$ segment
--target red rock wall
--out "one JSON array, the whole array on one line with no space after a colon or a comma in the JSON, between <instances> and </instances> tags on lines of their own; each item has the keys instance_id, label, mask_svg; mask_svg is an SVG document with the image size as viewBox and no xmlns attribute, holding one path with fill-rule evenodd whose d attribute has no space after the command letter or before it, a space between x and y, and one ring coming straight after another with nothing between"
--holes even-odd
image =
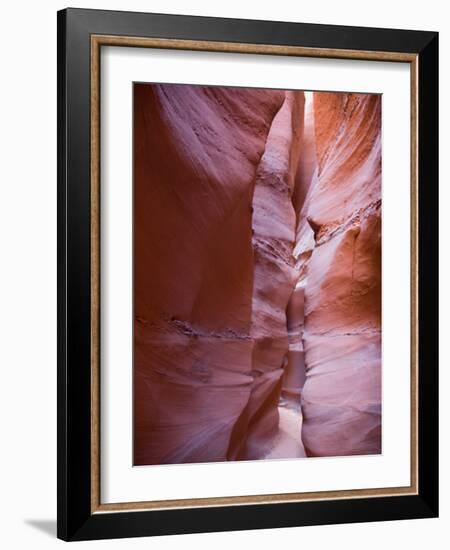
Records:
<instances>
[{"instance_id":1,"label":"red rock wall","mask_svg":"<svg viewBox=\"0 0 450 550\"><path fill-rule=\"evenodd\" d=\"M289 346L288 361L285 368L283 384L283 394L290 402L299 400L305 380L305 359L303 339L304 324L305 276L303 267L305 255L305 249L307 258L313 246L313 242L303 242L304 229L311 231L306 218L306 211L303 207L310 191L317 172L317 166L314 125L314 111L312 103L312 92L306 92L307 97L304 108L304 119L301 131L300 146L300 154L295 177L292 201L296 216L296 224L295 247L293 252L296 270L296 276L295 287L290 298L286 312Z\"/></svg>"},{"instance_id":2,"label":"red rock wall","mask_svg":"<svg viewBox=\"0 0 450 550\"><path fill-rule=\"evenodd\" d=\"M329 93L307 93L295 92L193 86L136 84L134 91L134 302L134 464L155 464L257 459L285 454L271 447L280 429L278 408L281 389L298 400L300 391L304 421L299 427L308 456L324 456L378 453L381 447L381 217L381 188L380 101L377 96Z\"/></svg>"},{"instance_id":3,"label":"red rock wall","mask_svg":"<svg viewBox=\"0 0 450 550\"><path fill-rule=\"evenodd\" d=\"M134 338L134 464L150 464L217 461L233 457L247 457L247 451L242 448L242 437L249 437L257 426L256 415L264 414L268 390L255 383L252 328L254 262L252 236L252 203L256 172L273 119L284 100L284 92L259 90L185 86L136 84L134 90L134 298L135 313Z\"/></svg>"},{"instance_id":4,"label":"red rock wall","mask_svg":"<svg viewBox=\"0 0 450 550\"><path fill-rule=\"evenodd\" d=\"M381 100L379 96L358 94L314 93L314 117L317 170L307 194L299 219L296 250L297 265L305 284L305 330L303 337L305 347L306 379L302 395L303 428L302 437L307 454L313 456L372 454L381 452Z\"/></svg>"},{"instance_id":5,"label":"red rock wall","mask_svg":"<svg viewBox=\"0 0 450 550\"><path fill-rule=\"evenodd\" d=\"M270 450L273 439L278 430L278 410L283 372L288 358L288 340L286 310L296 279L293 253L295 241L296 217L292 202L292 195L299 156L304 104L303 92L286 92L285 102L273 120L266 142L265 151L257 170L253 202L253 224L254 276L251 325L252 351L252 390L246 407L234 432L241 444L238 453L231 458L244 459L255 459L261 457Z\"/></svg>"}]
</instances>

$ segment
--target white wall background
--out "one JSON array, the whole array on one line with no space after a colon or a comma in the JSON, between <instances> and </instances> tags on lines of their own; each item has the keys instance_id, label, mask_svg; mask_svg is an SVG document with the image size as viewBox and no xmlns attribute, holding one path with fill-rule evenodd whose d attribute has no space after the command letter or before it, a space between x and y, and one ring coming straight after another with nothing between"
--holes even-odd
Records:
<instances>
[{"instance_id":1,"label":"white wall background","mask_svg":"<svg viewBox=\"0 0 450 550\"><path fill-rule=\"evenodd\" d=\"M2 9L0 112L0 192L0 312L0 357L1 372L0 395L0 542L4 548L53 548L64 543L55 539L56 495L56 10L66 7L66 3L53 0L34 2L27 0L16 4L6 3ZM337 24L435 30L440 31L441 61L441 234L441 400L441 519L429 520L193 535L83 543L83 547L144 548L151 543L153 549L206 548L275 547L353 549L403 546L413 550L431 546L442 549L450 535L450 484L448 464L450 460L449 401L446 390L449 386L449 352L446 343L449 327L448 317L450 265L448 251L450 220L446 207L450 200L448 153L450 147L448 98L450 94L450 23L445 4L440 0L411 0L407 3L382 0L370 4L359 0L304 2L281 0L274 2L248 2L228 0L222 4L205 0L101 1L94 2L78 1L75 7L82 7Z\"/></svg>"}]
</instances>

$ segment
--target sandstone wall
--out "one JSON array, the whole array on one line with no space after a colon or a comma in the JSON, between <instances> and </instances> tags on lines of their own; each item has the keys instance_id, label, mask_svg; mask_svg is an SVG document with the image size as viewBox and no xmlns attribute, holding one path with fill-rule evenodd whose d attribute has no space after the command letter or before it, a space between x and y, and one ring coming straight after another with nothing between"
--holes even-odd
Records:
<instances>
[{"instance_id":1,"label":"sandstone wall","mask_svg":"<svg viewBox=\"0 0 450 550\"><path fill-rule=\"evenodd\" d=\"M293 252L295 241L296 216L292 203L292 196L299 157L303 122L304 96L302 92L286 92L285 101L274 119L266 141L265 151L257 170L253 201L253 224L254 274L251 327L252 351L252 388L248 402L234 431L242 445L232 458L243 459L256 459L268 452L278 429L278 410L283 372L288 360L288 339L286 311L296 280Z\"/></svg>"},{"instance_id":2,"label":"sandstone wall","mask_svg":"<svg viewBox=\"0 0 450 550\"><path fill-rule=\"evenodd\" d=\"M279 402L281 390L301 401L303 420L298 416L299 449L301 435L308 457L378 453L381 449L381 98L363 94L307 93L297 92L193 86L136 84L134 91L134 229L134 293L135 297L134 348L134 464L154 464L258 459L267 456L284 457L284 451L271 448L279 430Z\"/></svg>"},{"instance_id":3,"label":"sandstone wall","mask_svg":"<svg viewBox=\"0 0 450 550\"><path fill-rule=\"evenodd\" d=\"M290 298L286 312L289 346L288 360L285 369L283 383L283 394L290 403L299 401L301 393L305 380L305 358L303 340L305 296L305 275L303 267L306 266L304 259L308 257L314 245L314 241L303 243L304 228L310 231L305 212L304 205L317 174L317 164L314 125L314 112L311 92L307 92L304 110L304 116L300 141L300 154L296 171L292 198L292 202L296 216L295 244L293 253L296 271L296 277L294 289Z\"/></svg>"},{"instance_id":4,"label":"sandstone wall","mask_svg":"<svg viewBox=\"0 0 450 550\"><path fill-rule=\"evenodd\" d=\"M381 449L381 100L379 96L358 94L315 93L314 98L314 117L317 170L306 196L299 218L296 249L297 265L305 290L305 329L303 340L305 348L306 380L302 395L303 428L302 437L308 456L326 456L380 453Z\"/></svg>"},{"instance_id":5,"label":"sandstone wall","mask_svg":"<svg viewBox=\"0 0 450 550\"><path fill-rule=\"evenodd\" d=\"M252 206L255 177L273 119L284 101L285 92L259 90L185 86L136 84L134 91L134 175L134 287L135 299L134 350L134 464L198 462L225 460L229 457L247 457L241 440L257 428L256 417L272 406L267 402L270 383L255 383L252 313L254 265L252 234Z\"/></svg>"}]
</instances>

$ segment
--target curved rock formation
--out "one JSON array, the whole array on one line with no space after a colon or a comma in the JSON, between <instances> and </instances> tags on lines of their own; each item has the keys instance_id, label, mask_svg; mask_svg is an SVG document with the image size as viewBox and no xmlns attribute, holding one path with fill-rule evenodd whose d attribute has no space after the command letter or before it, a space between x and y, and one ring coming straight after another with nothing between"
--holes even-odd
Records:
<instances>
[{"instance_id":1,"label":"curved rock formation","mask_svg":"<svg viewBox=\"0 0 450 550\"><path fill-rule=\"evenodd\" d=\"M314 119L318 169L302 210L299 238L296 250L299 260L299 267L306 277L305 290L305 331L303 337L305 346L306 380L302 395L302 411L304 416L302 438L308 457L381 453L381 100L379 96L360 94L317 93L314 97Z\"/></svg>"},{"instance_id":2,"label":"curved rock formation","mask_svg":"<svg viewBox=\"0 0 450 550\"><path fill-rule=\"evenodd\" d=\"M367 454L381 451L381 103L378 95L322 93L178 85L135 84L134 95L134 465L293 457ZM281 392L292 401L279 410Z\"/></svg>"},{"instance_id":3,"label":"curved rock formation","mask_svg":"<svg viewBox=\"0 0 450 550\"><path fill-rule=\"evenodd\" d=\"M134 90L134 290L135 310L134 403L134 464L150 464L217 461L237 454L242 442L231 434L248 405L251 393L261 394L261 400L266 399L266 389L255 386L252 365L253 341L251 337L253 282L252 205L255 176L273 118L283 103L285 94L281 91L241 89L193 86L136 84ZM251 406L261 412L263 408L256 396Z\"/></svg>"},{"instance_id":4,"label":"curved rock formation","mask_svg":"<svg viewBox=\"0 0 450 550\"><path fill-rule=\"evenodd\" d=\"M314 126L314 112L311 92L305 92L304 119L300 143L301 152L295 178L292 201L296 216L296 229L294 254L296 270L296 277L295 286L286 311L286 319L288 331L289 347L288 360L285 370L283 384L283 394L288 400L296 402L300 399L301 391L305 381L305 357L303 340L304 322L305 280L305 258L308 258L314 246L314 240L308 238L311 230L306 218L304 206L317 173L317 165Z\"/></svg>"},{"instance_id":5,"label":"curved rock formation","mask_svg":"<svg viewBox=\"0 0 450 550\"><path fill-rule=\"evenodd\" d=\"M234 435L242 443L239 452L230 458L243 459L258 459L267 452L278 429L278 409L283 371L288 359L288 337L286 321L286 310L296 278L293 253L295 240L296 217L291 198L299 156L304 104L303 92L286 92L285 101L273 121L266 143L265 151L257 170L253 202L254 283L253 290L251 336L253 344L252 359L252 390L247 404L235 429Z\"/></svg>"}]
</instances>

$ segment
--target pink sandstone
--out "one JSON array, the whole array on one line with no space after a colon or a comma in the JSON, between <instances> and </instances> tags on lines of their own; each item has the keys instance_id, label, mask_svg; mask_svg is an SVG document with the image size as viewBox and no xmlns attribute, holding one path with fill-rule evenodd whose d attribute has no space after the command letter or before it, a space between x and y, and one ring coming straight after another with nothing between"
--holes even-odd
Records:
<instances>
[{"instance_id":1,"label":"pink sandstone","mask_svg":"<svg viewBox=\"0 0 450 550\"><path fill-rule=\"evenodd\" d=\"M381 97L371 95L322 93L314 95L314 119L318 166L317 175L309 191L302 213L309 223L310 230L302 225L303 249L299 247L300 268L305 274L305 331L303 337L305 346L306 380L302 395L303 428L302 437L308 456L323 456L381 453L381 127Z\"/></svg>"}]
</instances>

